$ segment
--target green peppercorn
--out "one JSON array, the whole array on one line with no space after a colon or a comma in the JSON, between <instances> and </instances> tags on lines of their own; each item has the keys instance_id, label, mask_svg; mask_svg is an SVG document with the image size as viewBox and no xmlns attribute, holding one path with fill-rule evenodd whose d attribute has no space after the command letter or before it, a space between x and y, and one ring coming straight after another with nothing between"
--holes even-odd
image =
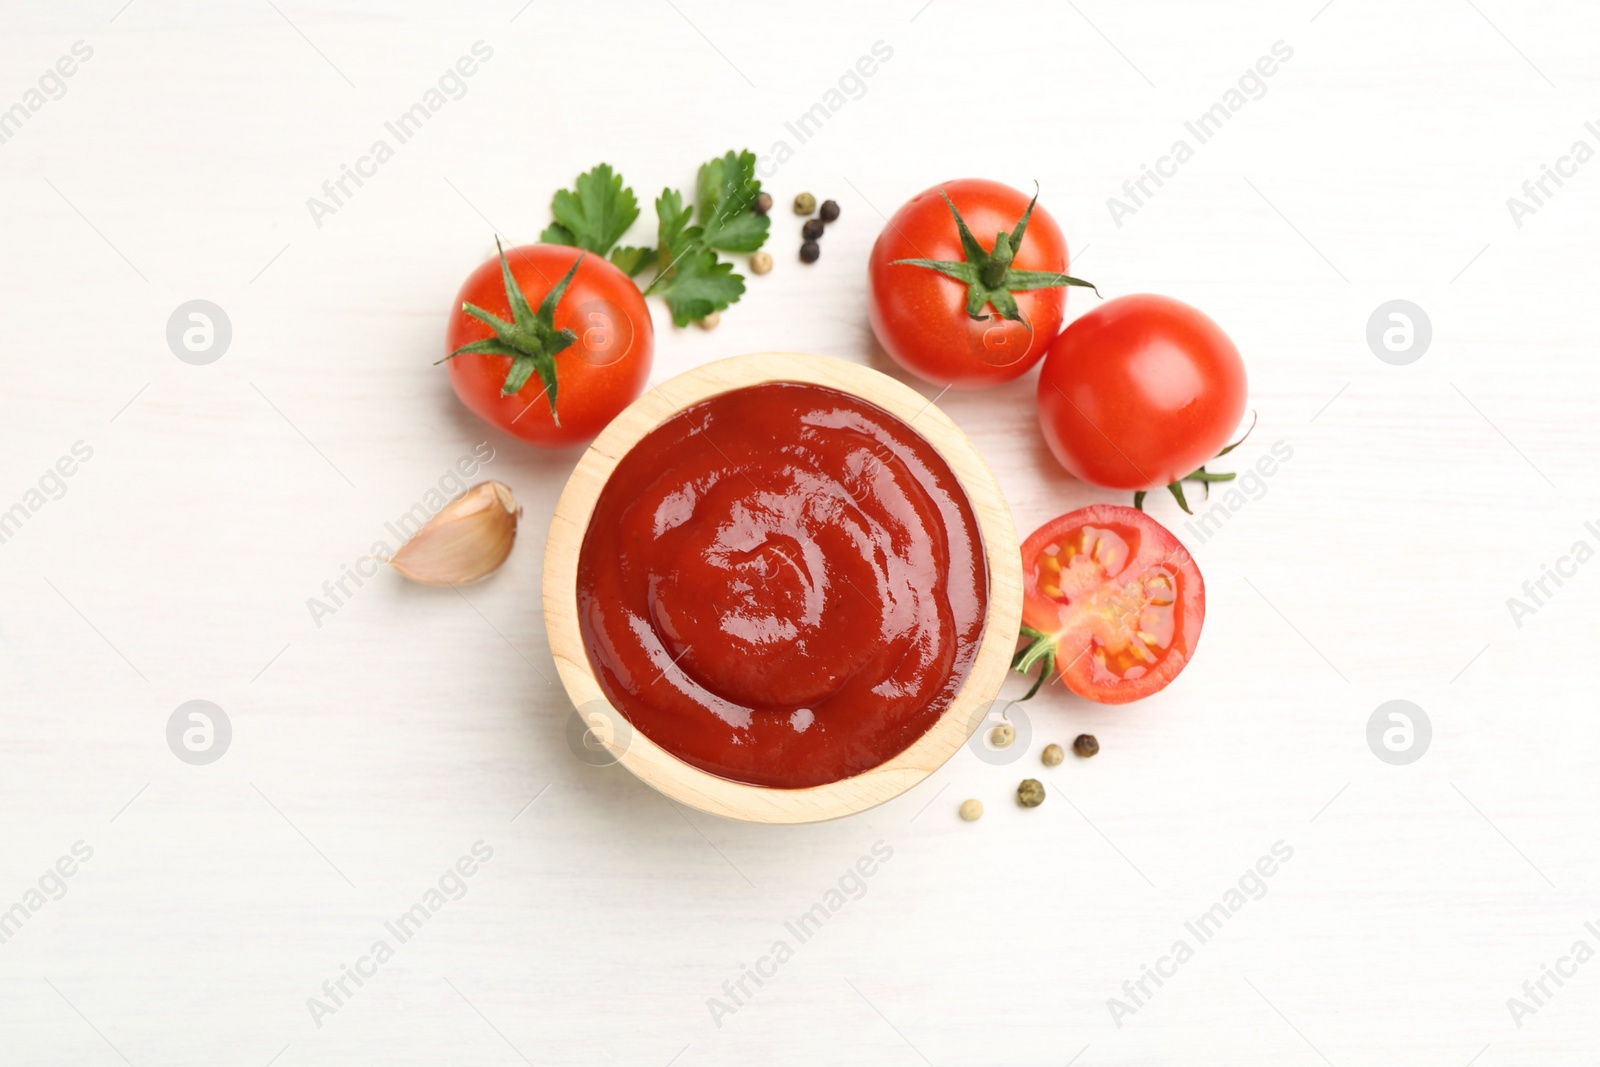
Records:
<instances>
[{"instance_id":1,"label":"green peppercorn","mask_svg":"<svg viewBox=\"0 0 1600 1067\"><path fill-rule=\"evenodd\" d=\"M806 191L796 196L794 202L794 212L798 215L806 216L812 214L816 209L817 203L815 197Z\"/></svg>"},{"instance_id":2,"label":"green peppercorn","mask_svg":"<svg viewBox=\"0 0 1600 1067\"><path fill-rule=\"evenodd\" d=\"M830 199L823 202L820 206L819 214L821 219L826 222L832 222L838 218L840 213L840 208L836 201Z\"/></svg>"},{"instance_id":3,"label":"green peppercorn","mask_svg":"<svg viewBox=\"0 0 1600 1067\"><path fill-rule=\"evenodd\" d=\"M773 202L771 196L766 192L761 192L757 197L754 203L753 207L756 213L765 215L770 211Z\"/></svg>"},{"instance_id":4,"label":"green peppercorn","mask_svg":"<svg viewBox=\"0 0 1600 1067\"><path fill-rule=\"evenodd\" d=\"M1023 807L1030 808L1039 806L1045 800L1045 791L1043 785L1036 779L1025 779L1020 784L1017 791L1018 804Z\"/></svg>"},{"instance_id":5,"label":"green peppercorn","mask_svg":"<svg viewBox=\"0 0 1600 1067\"><path fill-rule=\"evenodd\" d=\"M799 256L802 262L807 263L813 263L820 257L820 245L815 241L807 240L800 247Z\"/></svg>"},{"instance_id":6,"label":"green peppercorn","mask_svg":"<svg viewBox=\"0 0 1600 1067\"><path fill-rule=\"evenodd\" d=\"M1100 747L1098 741L1093 735L1081 734L1073 741L1073 749L1076 755L1082 758L1090 758L1097 754Z\"/></svg>"},{"instance_id":7,"label":"green peppercorn","mask_svg":"<svg viewBox=\"0 0 1600 1067\"><path fill-rule=\"evenodd\" d=\"M804 239L810 241L815 241L820 239L824 231L824 223L819 219L812 218L806 221L802 228L801 234Z\"/></svg>"}]
</instances>

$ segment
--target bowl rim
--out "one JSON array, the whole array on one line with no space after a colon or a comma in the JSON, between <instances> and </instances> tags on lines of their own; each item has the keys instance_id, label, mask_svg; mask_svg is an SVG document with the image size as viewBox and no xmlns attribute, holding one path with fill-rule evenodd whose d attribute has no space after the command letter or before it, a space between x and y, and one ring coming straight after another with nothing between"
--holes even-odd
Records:
<instances>
[{"instance_id":1,"label":"bowl rim","mask_svg":"<svg viewBox=\"0 0 1600 1067\"><path fill-rule=\"evenodd\" d=\"M543 602L548 640L559 675L586 734L604 747L605 755L666 796L704 812L743 821L780 824L819 822L865 811L905 793L946 763L989 715L1008 672L1022 615L1021 554L1010 512L997 480L971 441L940 408L908 386L870 367L838 358L795 352L762 352L725 358L690 370L653 387L622 411L589 446L572 472L552 514L543 567ZM644 436L684 409L717 395L756 385L793 381L835 389L880 407L916 431L946 461L974 511L988 573L987 605L978 647L963 683L939 719L910 746L880 765L836 782L796 789L761 786L726 779L682 761L638 731L607 700L589 662L577 611L577 573L582 544L598 498L617 464Z\"/></svg>"}]
</instances>

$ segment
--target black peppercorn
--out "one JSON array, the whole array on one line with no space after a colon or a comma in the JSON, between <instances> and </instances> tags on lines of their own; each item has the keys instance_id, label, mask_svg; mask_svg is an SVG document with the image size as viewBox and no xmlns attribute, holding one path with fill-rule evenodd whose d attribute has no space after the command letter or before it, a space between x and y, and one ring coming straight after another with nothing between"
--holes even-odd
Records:
<instances>
[{"instance_id":1,"label":"black peppercorn","mask_svg":"<svg viewBox=\"0 0 1600 1067\"><path fill-rule=\"evenodd\" d=\"M756 213L766 215L770 210L772 206L772 199L769 193L763 192L757 196L753 206Z\"/></svg>"},{"instance_id":2,"label":"black peppercorn","mask_svg":"<svg viewBox=\"0 0 1600 1067\"><path fill-rule=\"evenodd\" d=\"M838 218L840 213L840 208L836 201L830 199L823 202L820 207L819 212L820 218L826 222L832 222Z\"/></svg>"},{"instance_id":3,"label":"black peppercorn","mask_svg":"<svg viewBox=\"0 0 1600 1067\"><path fill-rule=\"evenodd\" d=\"M1075 738L1073 745L1074 754L1082 758L1088 758L1097 754L1100 746L1097 740L1093 735L1081 734Z\"/></svg>"},{"instance_id":4,"label":"black peppercorn","mask_svg":"<svg viewBox=\"0 0 1600 1067\"><path fill-rule=\"evenodd\" d=\"M808 241L816 241L823 235L824 229L824 223L819 219L809 219L803 225L801 233L803 238Z\"/></svg>"},{"instance_id":5,"label":"black peppercorn","mask_svg":"<svg viewBox=\"0 0 1600 1067\"><path fill-rule=\"evenodd\" d=\"M820 246L815 240L807 240L801 245L799 255L802 262L807 263L813 263L820 257Z\"/></svg>"}]
</instances>

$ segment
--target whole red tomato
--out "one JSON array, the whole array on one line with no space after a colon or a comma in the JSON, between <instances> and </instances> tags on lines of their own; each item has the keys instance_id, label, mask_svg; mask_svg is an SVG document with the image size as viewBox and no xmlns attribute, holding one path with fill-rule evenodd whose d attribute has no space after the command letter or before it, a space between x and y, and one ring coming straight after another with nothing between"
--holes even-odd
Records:
<instances>
[{"instance_id":1,"label":"whole red tomato","mask_svg":"<svg viewBox=\"0 0 1600 1067\"><path fill-rule=\"evenodd\" d=\"M1189 305L1164 296L1141 294L1110 299L1072 322L1052 344L1040 374L1038 400L1041 429L1052 452L1071 474L1091 484L1114 489L1145 490L1179 485L1221 452L1245 412L1247 389L1245 367L1235 345L1210 318Z\"/></svg>"},{"instance_id":2,"label":"whole red tomato","mask_svg":"<svg viewBox=\"0 0 1600 1067\"><path fill-rule=\"evenodd\" d=\"M1016 656L1013 667L1025 675L1041 663L1039 676L1029 697L1055 672L1072 692L1099 703L1122 704L1150 695L1166 687L1185 668L1197 647L1205 614L1205 586L1196 562L1170 532L1140 511L1125 506L1100 504L1072 512L1045 523L1022 545L1025 591L1022 637L1029 642Z\"/></svg>"},{"instance_id":3,"label":"whole red tomato","mask_svg":"<svg viewBox=\"0 0 1600 1067\"><path fill-rule=\"evenodd\" d=\"M881 345L900 366L934 384L962 388L989 386L1019 377L1038 361L1062 325L1066 286L1090 284L1066 276L1069 255L1063 234L1049 213L1017 190L991 180L969 179L946 182L914 197L894 214L876 241L869 260L870 322Z\"/></svg>"},{"instance_id":4,"label":"whole red tomato","mask_svg":"<svg viewBox=\"0 0 1600 1067\"><path fill-rule=\"evenodd\" d=\"M643 297L630 279L602 257L568 246L538 244L513 248L472 271L460 290L447 328L446 347L451 383L461 401L484 421L537 446L560 447L589 440L642 392L653 358L653 325Z\"/></svg>"}]
</instances>

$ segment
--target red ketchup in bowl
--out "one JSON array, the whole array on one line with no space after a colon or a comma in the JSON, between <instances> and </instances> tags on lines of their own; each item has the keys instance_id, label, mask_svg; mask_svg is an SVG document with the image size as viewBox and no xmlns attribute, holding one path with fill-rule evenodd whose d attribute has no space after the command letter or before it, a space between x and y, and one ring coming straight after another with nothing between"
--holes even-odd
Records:
<instances>
[{"instance_id":1,"label":"red ketchup in bowl","mask_svg":"<svg viewBox=\"0 0 1600 1067\"><path fill-rule=\"evenodd\" d=\"M985 617L988 579L976 519L956 477L935 449L899 418L850 394L808 383L771 383L733 390L686 408L644 437L618 464L600 494L583 541L578 568L578 618L591 666L609 701L637 730L680 760L722 777L759 786L798 788L831 783L883 764L919 739L950 705L975 656Z\"/></svg>"}]
</instances>

